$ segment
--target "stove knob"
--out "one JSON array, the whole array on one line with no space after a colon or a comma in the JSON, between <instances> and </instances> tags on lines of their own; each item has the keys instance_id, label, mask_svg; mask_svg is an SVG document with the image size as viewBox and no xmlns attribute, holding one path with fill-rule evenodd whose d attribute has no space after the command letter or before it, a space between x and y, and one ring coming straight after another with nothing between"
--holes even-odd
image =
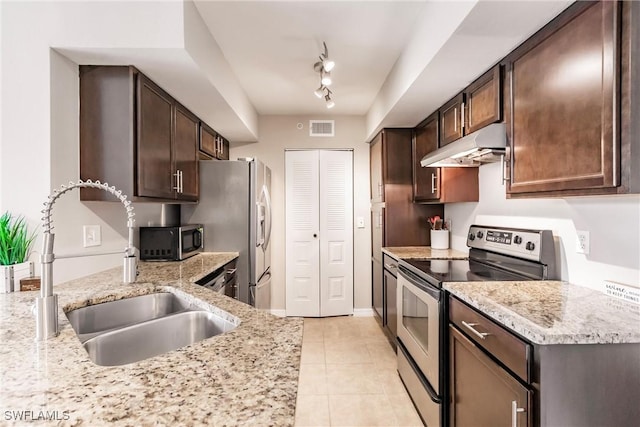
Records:
<instances>
[{"instance_id":1,"label":"stove knob","mask_svg":"<svg viewBox=\"0 0 640 427\"><path fill-rule=\"evenodd\" d=\"M484 235L482 231L478 231L477 233L477 237L480 239L482 239Z\"/></svg>"},{"instance_id":2,"label":"stove knob","mask_svg":"<svg viewBox=\"0 0 640 427\"><path fill-rule=\"evenodd\" d=\"M532 242L527 242L525 248L530 251L533 251L535 248L535 244Z\"/></svg>"},{"instance_id":3,"label":"stove knob","mask_svg":"<svg viewBox=\"0 0 640 427\"><path fill-rule=\"evenodd\" d=\"M473 241L475 239L475 235L473 233L469 233L468 239L471 241Z\"/></svg>"},{"instance_id":4,"label":"stove knob","mask_svg":"<svg viewBox=\"0 0 640 427\"><path fill-rule=\"evenodd\" d=\"M520 244L522 243L522 237L517 235L514 238L514 243L519 245Z\"/></svg>"}]
</instances>

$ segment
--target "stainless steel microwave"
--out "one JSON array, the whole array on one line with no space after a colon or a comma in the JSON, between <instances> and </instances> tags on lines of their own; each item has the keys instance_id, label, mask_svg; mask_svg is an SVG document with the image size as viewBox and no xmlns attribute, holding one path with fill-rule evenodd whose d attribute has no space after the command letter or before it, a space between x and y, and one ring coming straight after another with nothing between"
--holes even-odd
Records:
<instances>
[{"instance_id":1,"label":"stainless steel microwave","mask_svg":"<svg viewBox=\"0 0 640 427\"><path fill-rule=\"evenodd\" d=\"M200 223L194 225L151 227L140 227L140 260L175 261L183 260L198 253L203 252L203 227Z\"/></svg>"}]
</instances>

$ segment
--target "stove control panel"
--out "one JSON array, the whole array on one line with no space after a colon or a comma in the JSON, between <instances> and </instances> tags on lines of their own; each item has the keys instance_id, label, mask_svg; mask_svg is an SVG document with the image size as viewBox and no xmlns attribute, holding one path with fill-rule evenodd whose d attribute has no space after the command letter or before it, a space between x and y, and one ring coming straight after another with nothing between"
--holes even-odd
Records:
<instances>
[{"instance_id":1,"label":"stove control panel","mask_svg":"<svg viewBox=\"0 0 640 427\"><path fill-rule=\"evenodd\" d=\"M553 251L553 237L550 230L534 230L472 225L469 230L467 241L467 246L474 248L541 262L544 261L550 250Z\"/></svg>"}]
</instances>

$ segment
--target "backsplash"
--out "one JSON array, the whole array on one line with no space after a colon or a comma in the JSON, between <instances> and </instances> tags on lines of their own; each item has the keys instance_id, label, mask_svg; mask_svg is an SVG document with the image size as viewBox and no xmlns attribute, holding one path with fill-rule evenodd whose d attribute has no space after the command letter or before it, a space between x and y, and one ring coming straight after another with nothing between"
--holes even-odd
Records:
<instances>
[{"instance_id":1,"label":"backsplash","mask_svg":"<svg viewBox=\"0 0 640 427\"><path fill-rule=\"evenodd\" d=\"M640 195L534 199L506 199L505 188L501 183L501 172L500 163L482 166L479 171L480 201L476 203L445 204L445 218L450 219L452 223L451 245L453 249L466 250L466 235L470 224L499 225L535 229L549 229L553 232L560 269L561 279L580 285L597 289L604 280L609 280L640 287ZM586 255L576 253L577 230L590 231L590 253Z\"/></svg>"}]
</instances>

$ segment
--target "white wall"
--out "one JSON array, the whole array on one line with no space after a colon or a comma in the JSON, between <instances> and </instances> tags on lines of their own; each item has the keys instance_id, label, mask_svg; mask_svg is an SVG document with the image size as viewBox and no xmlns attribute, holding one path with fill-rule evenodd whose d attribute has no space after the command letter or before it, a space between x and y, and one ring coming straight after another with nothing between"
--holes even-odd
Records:
<instances>
[{"instance_id":1,"label":"white wall","mask_svg":"<svg viewBox=\"0 0 640 427\"><path fill-rule=\"evenodd\" d=\"M309 119L328 119L323 117L297 116L260 116L259 121L260 142L231 148L230 159L241 157L257 157L272 169L272 203L273 207L272 264L273 281L272 294L272 310L285 310L285 149L296 149L350 148L354 149L354 308L359 309L371 309L370 248L371 240L369 204L369 147L365 140L365 126L364 117L349 116L327 117L335 120L335 137L309 137ZM365 221L365 228L355 228L356 217L363 217ZM303 129L297 129L298 123L302 123Z\"/></svg>"},{"instance_id":2,"label":"white wall","mask_svg":"<svg viewBox=\"0 0 640 427\"><path fill-rule=\"evenodd\" d=\"M605 279L640 286L640 195L533 199L506 199L505 188L501 183L501 170L499 162L479 167L480 199L478 203L445 204L445 217L452 219L452 235L451 244L454 249L466 250L466 235L470 224L499 225L537 229L552 229L556 243L556 249L561 268L561 279L581 286L594 287ZM590 231L590 255L576 253L576 230Z\"/></svg>"},{"instance_id":3,"label":"white wall","mask_svg":"<svg viewBox=\"0 0 640 427\"><path fill-rule=\"evenodd\" d=\"M53 188L79 178L78 66L56 52L51 46L123 47L131 43L148 47L166 47L182 40L182 4L173 2L158 3L154 9L154 19L149 19L149 6L134 2L112 4L97 2L0 2L2 69L2 127L0 131L0 212L9 211L16 215L24 215L32 229L39 231L42 205ZM125 250L126 223L123 207L115 203L80 204L78 192L72 192L61 197L53 209L53 223L56 235L55 253L82 252L82 225L101 225L103 244L98 250ZM122 256L114 256L55 261L54 282L59 282L120 264ZM160 205L136 205L137 225L159 218ZM37 254L32 254L31 260L37 261ZM40 251L39 239L34 250Z\"/></svg>"}]
</instances>

